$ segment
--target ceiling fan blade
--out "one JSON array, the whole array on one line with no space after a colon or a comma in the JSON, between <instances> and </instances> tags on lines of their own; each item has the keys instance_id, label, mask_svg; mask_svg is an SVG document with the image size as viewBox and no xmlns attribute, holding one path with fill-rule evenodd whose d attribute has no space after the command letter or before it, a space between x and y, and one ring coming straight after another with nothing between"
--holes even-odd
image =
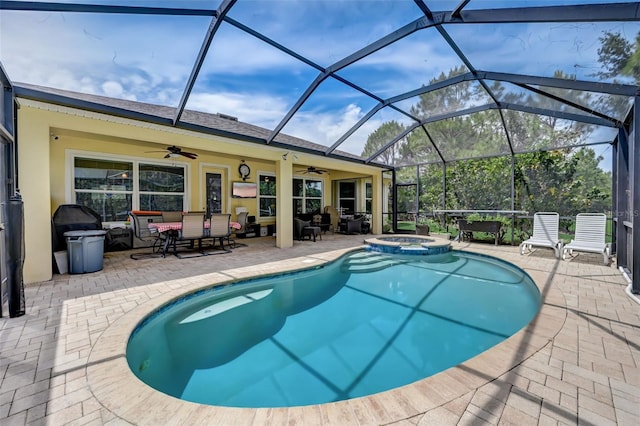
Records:
<instances>
[{"instance_id":1,"label":"ceiling fan blade","mask_svg":"<svg viewBox=\"0 0 640 426\"><path fill-rule=\"evenodd\" d=\"M197 154L189 152L180 152L179 154L190 159L195 159L197 158Z\"/></svg>"}]
</instances>

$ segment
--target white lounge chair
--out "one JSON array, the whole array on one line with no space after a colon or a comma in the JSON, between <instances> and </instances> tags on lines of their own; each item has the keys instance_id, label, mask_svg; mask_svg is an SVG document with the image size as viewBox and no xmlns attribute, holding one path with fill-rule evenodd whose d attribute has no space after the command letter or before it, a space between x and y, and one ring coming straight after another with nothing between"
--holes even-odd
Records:
<instances>
[{"instance_id":1,"label":"white lounge chair","mask_svg":"<svg viewBox=\"0 0 640 426\"><path fill-rule=\"evenodd\" d=\"M522 256L527 248L531 252L532 247L545 247L554 249L556 258L560 258L562 247L562 242L559 238L559 214L555 212L539 212L534 214L533 233L531 237L521 243L520 250Z\"/></svg>"},{"instance_id":2,"label":"white lounge chair","mask_svg":"<svg viewBox=\"0 0 640 426\"><path fill-rule=\"evenodd\" d=\"M573 255L573 251L577 251L602 254L604 259L604 264L609 266L610 258L610 246L605 242L606 226L606 215L602 213L581 213L576 216L576 226L574 239L568 244L564 246L562 259L566 259L567 254Z\"/></svg>"}]
</instances>

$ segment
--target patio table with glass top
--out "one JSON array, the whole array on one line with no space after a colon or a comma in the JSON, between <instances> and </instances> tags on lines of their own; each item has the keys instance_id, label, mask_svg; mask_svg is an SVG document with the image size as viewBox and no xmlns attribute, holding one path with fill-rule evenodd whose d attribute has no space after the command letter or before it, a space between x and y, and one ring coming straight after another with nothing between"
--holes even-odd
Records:
<instances>
[{"instance_id":1,"label":"patio table with glass top","mask_svg":"<svg viewBox=\"0 0 640 426\"><path fill-rule=\"evenodd\" d=\"M153 232L165 233L166 237L162 249L162 256L165 257L168 247L172 245L174 240L178 237L178 233L182 228L182 222L154 222L148 223L149 229ZM231 221L229 223L229 227L235 229L241 229L241 224L237 222ZM210 220L204 220L204 229L210 229Z\"/></svg>"}]
</instances>

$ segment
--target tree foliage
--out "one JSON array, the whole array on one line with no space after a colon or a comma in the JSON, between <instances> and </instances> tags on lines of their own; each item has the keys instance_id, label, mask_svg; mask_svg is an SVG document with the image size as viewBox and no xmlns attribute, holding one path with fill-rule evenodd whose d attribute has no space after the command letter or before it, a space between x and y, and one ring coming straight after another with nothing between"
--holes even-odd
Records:
<instances>
[{"instance_id":1,"label":"tree foliage","mask_svg":"<svg viewBox=\"0 0 640 426\"><path fill-rule=\"evenodd\" d=\"M605 78L614 78L622 75L634 78L635 84L640 84L640 33L636 35L635 41L633 43L627 40L618 32L613 32L605 31L600 38L601 46L598 50L599 61L605 70L598 73L599 76Z\"/></svg>"},{"instance_id":2,"label":"tree foliage","mask_svg":"<svg viewBox=\"0 0 640 426\"><path fill-rule=\"evenodd\" d=\"M399 135L405 130L403 125L394 120L383 124L371 134L369 136L363 150L362 157L367 158L375 153L380 149ZM390 165L394 163L394 160L397 156L398 146L395 144L388 149L381 153L376 159L377 162Z\"/></svg>"},{"instance_id":3,"label":"tree foliage","mask_svg":"<svg viewBox=\"0 0 640 426\"><path fill-rule=\"evenodd\" d=\"M377 160L396 167L398 182L416 182L419 195L419 211L428 212L437 209L511 210L511 152L514 152L514 209L530 211L556 211L562 215L571 216L584 211L606 212L611 206L611 175L598 167L601 160L591 148L571 148L585 143L595 126L554 116L510 110L499 112L492 109L430 122L416 128L384 152ZM570 104L560 102L553 97L584 105L610 103L627 101L613 98L602 100L592 93L564 88L540 88L552 97L532 91L516 90L500 82L488 82L493 98L476 81L465 81L420 95L411 109L411 114L422 119L434 117L497 101L535 107L542 110L576 112ZM604 33L601 38L600 61L607 76L628 75L640 83L640 33L633 44L616 33ZM367 156L375 152L405 130L402 124L392 121L384 124L369 137L363 155ZM466 72L466 67L456 67L430 81L430 86ZM398 205L410 205L413 201L405 198L416 197L410 190L398 194ZM576 77L556 71L554 78L571 79ZM446 169L446 189L442 185ZM399 167L416 164L420 166Z\"/></svg>"}]
</instances>

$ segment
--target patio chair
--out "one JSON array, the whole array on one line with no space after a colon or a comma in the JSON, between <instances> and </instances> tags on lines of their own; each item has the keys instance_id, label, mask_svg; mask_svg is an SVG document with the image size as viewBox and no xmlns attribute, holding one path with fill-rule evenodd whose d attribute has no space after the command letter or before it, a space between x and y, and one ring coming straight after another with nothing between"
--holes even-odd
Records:
<instances>
[{"instance_id":1,"label":"patio chair","mask_svg":"<svg viewBox=\"0 0 640 426\"><path fill-rule=\"evenodd\" d=\"M131 223L134 233L134 237L140 241L145 245L150 246L152 250L150 253L134 253L130 255L130 259L138 260L143 258L162 257L161 248L165 242L163 234L153 231L148 227L148 223L155 222L162 222L162 216L159 214L150 214L131 212L130 211Z\"/></svg>"},{"instance_id":2,"label":"patio chair","mask_svg":"<svg viewBox=\"0 0 640 426\"><path fill-rule=\"evenodd\" d=\"M339 232L347 234L359 234L363 233L363 225L365 222L365 216L361 216L363 215L357 217L353 216L347 216L340 219L339 228Z\"/></svg>"},{"instance_id":3,"label":"patio chair","mask_svg":"<svg viewBox=\"0 0 640 426\"><path fill-rule=\"evenodd\" d=\"M604 265L609 265L610 261L610 246L605 242L606 234L606 215L602 213L579 213L576 217L576 226L574 239L568 244L563 247L562 258L566 260L567 254L572 255L574 251L602 254L604 261Z\"/></svg>"},{"instance_id":4,"label":"patio chair","mask_svg":"<svg viewBox=\"0 0 640 426\"><path fill-rule=\"evenodd\" d=\"M308 236L310 241L313 236L314 243L319 234L321 239L321 228L318 226L313 226L310 221L304 221L298 218L294 218L294 238L300 241L305 240L303 239Z\"/></svg>"},{"instance_id":5,"label":"patio chair","mask_svg":"<svg viewBox=\"0 0 640 426\"><path fill-rule=\"evenodd\" d=\"M163 222L180 222L182 219L182 211L162 211L162 218Z\"/></svg>"},{"instance_id":6,"label":"patio chair","mask_svg":"<svg viewBox=\"0 0 640 426\"><path fill-rule=\"evenodd\" d=\"M204 256L205 254L202 250L202 239L209 237L205 234L204 227L205 212L189 212L183 214L182 219L181 231L174 231L170 237L172 240L174 255L181 258ZM196 240L198 243L198 247L197 254L194 254L186 256L178 253L176 247L178 242L187 242L190 244L190 248L194 248Z\"/></svg>"},{"instance_id":7,"label":"patio chair","mask_svg":"<svg viewBox=\"0 0 640 426\"><path fill-rule=\"evenodd\" d=\"M228 247L231 243L230 235L231 236L230 226L231 214L221 214L215 213L211 215L209 222L209 230L208 237L212 239L214 248L216 247L216 240L219 240L219 248L215 252L207 251L206 254L208 255L212 254L229 253L232 251L225 247L225 241L227 241Z\"/></svg>"},{"instance_id":8,"label":"patio chair","mask_svg":"<svg viewBox=\"0 0 640 426\"><path fill-rule=\"evenodd\" d=\"M560 258L562 250L562 242L559 238L559 214L555 212L538 212L534 214L533 227L533 233L531 237L521 243L520 248L520 253L522 256L527 248L530 252L534 246L550 248L554 249L556 258Z\"/></svg>"}]
</instances>

